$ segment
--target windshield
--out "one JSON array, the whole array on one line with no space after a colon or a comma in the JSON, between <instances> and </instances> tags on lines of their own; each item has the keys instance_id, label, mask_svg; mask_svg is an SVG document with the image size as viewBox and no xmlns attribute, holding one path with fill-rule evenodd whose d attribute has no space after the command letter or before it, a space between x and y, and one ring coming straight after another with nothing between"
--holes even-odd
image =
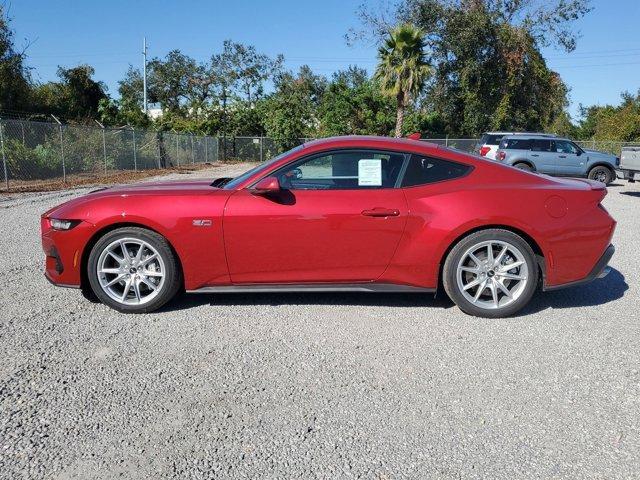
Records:
<instances>
[{"instance_id":1,"label":"windshield","mask_svg":"<svg viewBox=\"0 0 640 480\"><path fill-rule=\"evenodd\" d=\"M300 145L281 154L264 163L260 164L228 182L222 187L225 189L233 189L249 178L253 175L262 171L265 171L269 168L276 162L286 156L303 148L304 146Z\"/></svg>"}]
</instances>

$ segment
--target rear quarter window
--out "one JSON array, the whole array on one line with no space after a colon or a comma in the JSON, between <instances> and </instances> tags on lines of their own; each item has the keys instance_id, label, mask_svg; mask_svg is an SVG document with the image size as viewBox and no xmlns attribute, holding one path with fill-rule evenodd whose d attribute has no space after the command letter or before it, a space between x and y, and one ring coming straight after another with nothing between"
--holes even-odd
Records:
<instances>
[{"instance_id":1,"label":"rear quarter window","mask_svg":"<svg viewBox=\"0 0 640 480\"><path fill-rule=\"evenodd\" d=\"M482 138L482 143L486 145L496 146L499 145L500 141L503 137L503 135L495 135L485 134Z\"/></svg>"},{"instance_id":2,"label":"rear quarter window","mask_svg":"<svg viewBox=\"0 0 640 480\"><path fill-rule=\"evenodd\" d=\"M433 183L462 177L468 173L472 168L470 166L446 160L414 154L411 156L402 180L401 187L408 187Z\"/></svg>"}]
</instances>

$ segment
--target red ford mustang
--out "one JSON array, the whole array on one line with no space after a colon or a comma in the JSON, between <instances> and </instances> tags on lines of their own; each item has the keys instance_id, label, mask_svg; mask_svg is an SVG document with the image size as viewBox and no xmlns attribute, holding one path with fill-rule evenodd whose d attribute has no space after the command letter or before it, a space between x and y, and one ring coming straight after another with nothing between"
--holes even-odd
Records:
<instances>
[{"instance_id":1,"label":"red ford mustang","mask_svg":"<svg viewBox=\"0 0 640 480\"><path fill-rule=\"evenodd\" d=\"M557 179L525 172L464 153L415 140L377 137L340 137L314 141L296 148L233 179L136 184L99 190L52 209L41 216L42 242L46 257L46 277L56 285L82 288L106 304L122 312L148 312L160 308L182 289L191 292L315 291L435 292L439 285L465 313L488 317L509 316L525 306L537 289L548 290L575 285L605 275L614 248L610 243L616 223L600 203L606 194L605 185L594 181Z\"/></svg>"}]
</instances>

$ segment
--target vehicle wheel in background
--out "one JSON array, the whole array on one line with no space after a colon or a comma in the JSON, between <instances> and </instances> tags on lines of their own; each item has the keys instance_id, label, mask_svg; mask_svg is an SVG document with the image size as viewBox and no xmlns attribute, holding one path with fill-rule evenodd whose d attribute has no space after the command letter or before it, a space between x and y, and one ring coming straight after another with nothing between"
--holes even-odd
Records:
<instances>
[{"instance_id":1,"label":"vehicle wheel in background","mask_svg":"<svg viewBox=\"0 0 640 480\"><path fill-rule=\"evenodd\" d=\"M611 169L607 167L603 166L597 166L592 168L589 172L588 177L590 179L599 181L608 185L613 181L614 175Z\"/></svg>"},{"instance_id":2,"label":"vehicle wheel in background","mask_svg":"<svg viewBox=\"0 0 640 480\"><path fill-rule=\"evenodd\" d=\"M514 164L515 167L519 169L531 172L533 171L533 169L529 164L521 162Z\"/></svg>"},{"instance_id":3,"label":"vehicle wheel in background","mask_svg":"<svg viewBox=\"0 0 640 480\"><path fill-rule=\"evenodd\" d=\"M143 228L133 227L123 227L107 233L92 247L87 266L87 274L93 292L105 304L119 311L127 313L141 313L155 311L173 298L180 288L182 280L179 264L166 239L157 233Z\"/></svg>"},{"instance_id":4,"label":"vehicle wheel in background","mask_svg":"<svg viewBox=\"0 0 640 480\"><path fill-rule=\"evenodd\" d=\"M446 292L462 311L468 314L480 317L495 318L506 317L514 314L527 304L536 290L538 282L538 267L533 250L527 242L515 233L501 229L489 229L472 233L458 242L447 256L443 270L443 283Z\"/></svg>"}]
</instances>

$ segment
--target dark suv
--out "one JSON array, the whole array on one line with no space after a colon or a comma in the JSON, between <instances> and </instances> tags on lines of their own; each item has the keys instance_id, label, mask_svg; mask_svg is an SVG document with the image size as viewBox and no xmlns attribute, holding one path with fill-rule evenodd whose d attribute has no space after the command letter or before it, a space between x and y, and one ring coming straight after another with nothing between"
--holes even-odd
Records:
<instances>
[{"instance_id":1,"label":"dark suv","mask_svg":"<svg viewBox=\"0 0 640 480\"><path fill-rule=\"evenodd\" d=\"M619 164L619 158L614 155L591 150L584 150L572 141L564 138L553 138L536 135L513 135L505 136L501 141L496 156L496 160L525 170L560 176L585 177L608 184L616 178L615 170Z\"/></svg>"}]
</instances>

